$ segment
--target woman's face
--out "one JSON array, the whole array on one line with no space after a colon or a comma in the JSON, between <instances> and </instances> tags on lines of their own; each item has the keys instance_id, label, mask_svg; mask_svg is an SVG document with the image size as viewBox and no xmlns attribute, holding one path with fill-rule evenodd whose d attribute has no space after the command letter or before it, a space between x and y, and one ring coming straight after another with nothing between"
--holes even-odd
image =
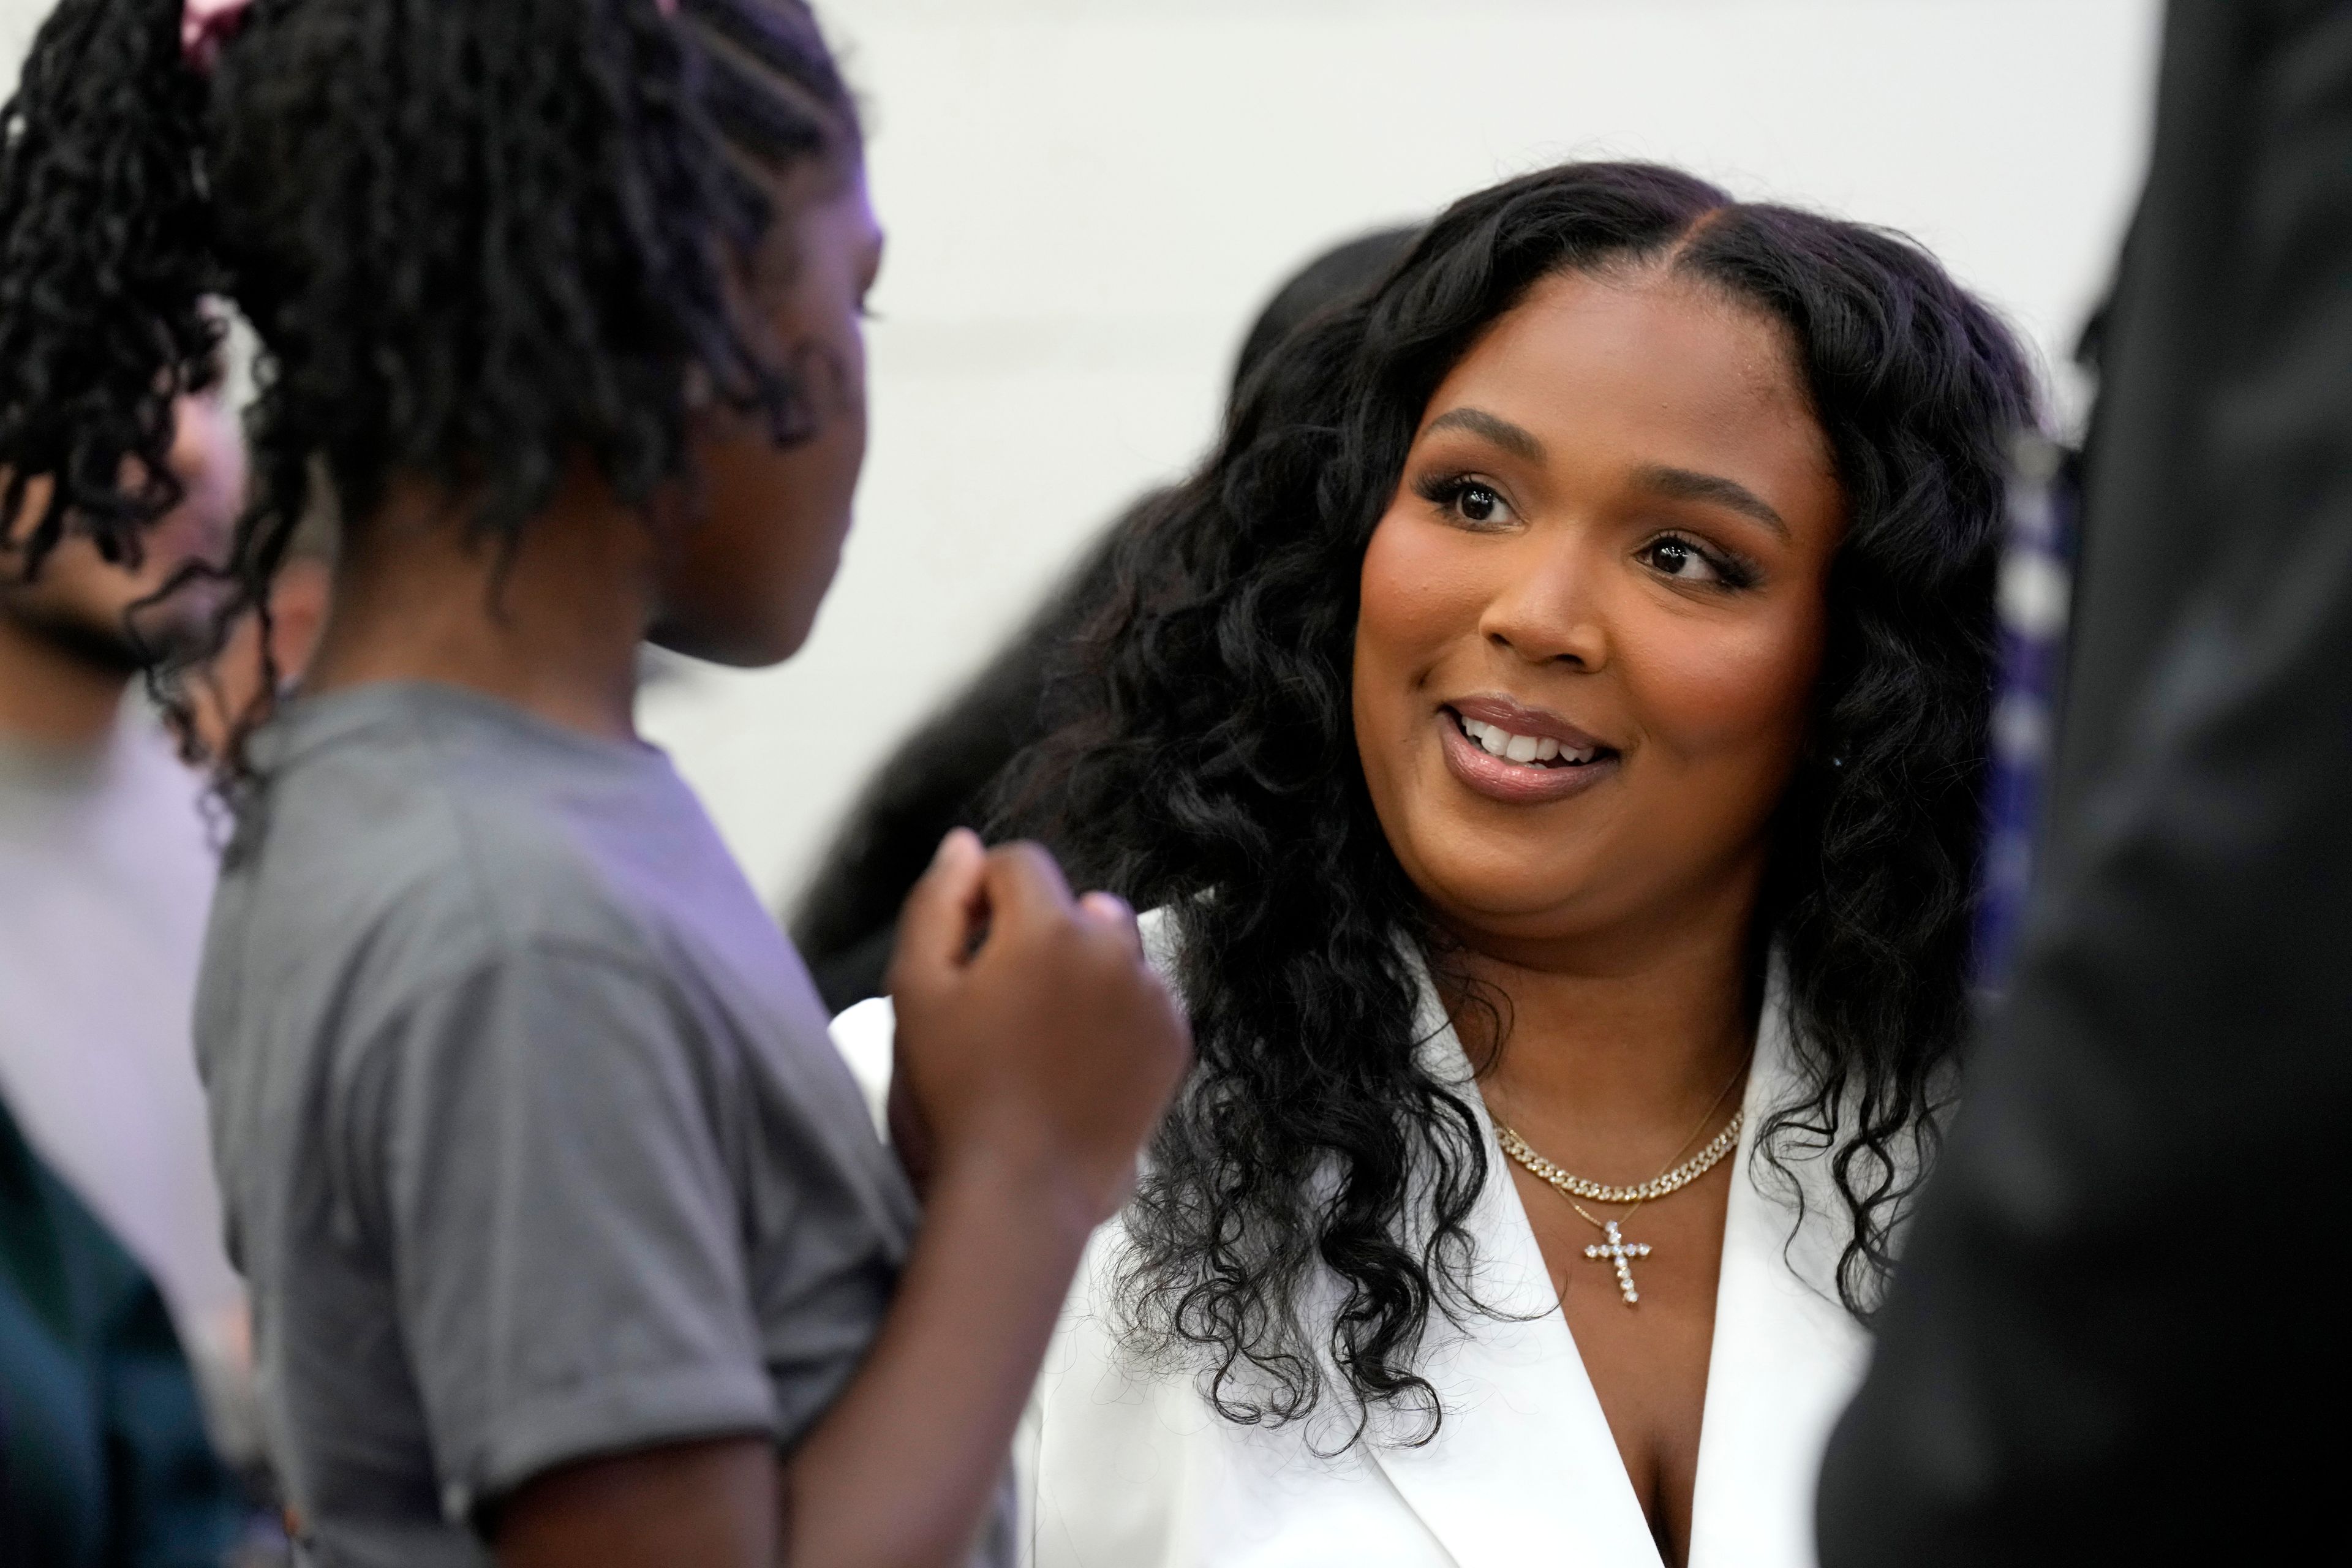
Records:
<instances>
[{"instance_id":1,"label":"woman's face","mask_svg":"<svg viewBox=\"0 0 2352 1568\"><path fill-rule=\"evenodd\" d=\"M1353 711L1363 770L1382 828L1406 872L1448 926L1486 951L1641 932L1715 914L1745 921L1761 879L1769 823L1799 756L1824 637L1826 576L1844 521L1830 449L1811 412L1784 327L1665 272L1547 279L1477 342L1430 400L1394 496L1365 552L1353 666Z\"/></svg>"}]
</instances>

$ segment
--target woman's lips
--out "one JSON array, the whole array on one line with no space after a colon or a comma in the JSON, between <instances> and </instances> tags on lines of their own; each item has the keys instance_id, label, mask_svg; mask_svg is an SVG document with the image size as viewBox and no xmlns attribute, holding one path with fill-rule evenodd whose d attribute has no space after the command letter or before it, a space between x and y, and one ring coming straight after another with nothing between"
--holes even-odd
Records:
<instances>
[{"instance_id":1,"label":"woman's lips","mask_svg":"<svg viewBox=\"0 0 2352 1568\"><path fill-rule=\"evenodd\" d=\"M1590 789L1615 772L1621 760L1618 752L1601 748L1591 762L1570 764L1520 763L1492 754L1464 732L1461 714L1449 706L1439 710L1435 717L1441 732L1441 745L1450 772L1457 780L1475 792L1506 804L1528 805L1558 801Z\"/></svg>"},{"instance_id":2,"label":"woman's lips","mask_svg":"<svg viewBox=\"0 0 2352 1568\"><path fill-rule=\"evenodd\" d=\"M1565 748L1586 752L1609 750L1601 741L1549 710L1528 708L1500 693L1459 697L1444 704L1445 709L1463 719L1490 724L1514 734L1557 741Z\"/></svg>"}]
</instances>

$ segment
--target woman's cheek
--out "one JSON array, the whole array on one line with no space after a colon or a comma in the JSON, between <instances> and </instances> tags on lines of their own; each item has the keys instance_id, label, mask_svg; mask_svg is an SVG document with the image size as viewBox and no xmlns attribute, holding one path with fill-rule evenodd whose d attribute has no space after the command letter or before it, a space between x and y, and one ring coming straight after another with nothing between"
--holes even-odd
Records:
<instances>
[{"instance_id":1,"label":"woman's cheek","mask_svg":"<svg viewBox=\"0 0 2352 1568\"><path fill-rule=\"evenodd\" d=\"M1622 657L1652 744L1664 742L1688 762L1750 749L1769 739L1774 752L1793 753L1819 662L1819 639L1812 628L1779 624L1696 626L1685 621L1675 626L1656 628L1622 647Z\"/></svg>"},{"instance_id":2,"label":"woman's cheek","mask_svg":"<svg viewBox=\"0 0 2352 1568\"><path fill-rule=\"evenodd\" d=\"M1461 618L1459 588L1448 588L1447 578L1460 574L1443 542L1427 538L1443 531L1416 519L1390 517L1378 525L1368 545L1360 578L1360 605L1353 660L1353 715L1360 764L1379 814L1393 842L1412 837L1408 823L1417 762L1419 731L1425 717L1423 688L1453 640L1449 628Z\"/></svg>"},{"instance_id":3,"label":"woman's cheek","mask_svg":"<svg viewBox=\"0 0 2352 1568\"><path fill-rule=\"evenodd\" d=\"M1418 654L1431 658L1466 625L1475 634L1482 596L1478 564L1462 549L1463 538L1454 531L1391 512L1378 526L1367 548L1360 581L1360 637L1371 637L1388 661Z\"/></svg>"}]
</instances>

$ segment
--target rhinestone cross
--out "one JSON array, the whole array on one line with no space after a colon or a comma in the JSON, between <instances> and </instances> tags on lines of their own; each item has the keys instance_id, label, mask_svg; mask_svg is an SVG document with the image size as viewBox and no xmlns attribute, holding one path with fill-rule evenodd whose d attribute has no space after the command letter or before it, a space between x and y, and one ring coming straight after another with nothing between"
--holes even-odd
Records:
<instances>
[{"instance_id":1,"label":"rhinestone cross","mask_svg":"<svg viewBox=\"0 0 2352 1568\"><path fill-rule=\"evenodd\" d=\"M1622 1300L1630 1306L1638 1304L1639 1295L1629 1264L1630 1259L1649 1255L1653 1248L1646 1243L1628 1243L1622 1237L1618 1222L1612 1220L1604 1223L1606 1243L1586 1246L1583 1253L1588 1258L1609 1261L1613 1265Z\"/></svg>"}]
</instances>

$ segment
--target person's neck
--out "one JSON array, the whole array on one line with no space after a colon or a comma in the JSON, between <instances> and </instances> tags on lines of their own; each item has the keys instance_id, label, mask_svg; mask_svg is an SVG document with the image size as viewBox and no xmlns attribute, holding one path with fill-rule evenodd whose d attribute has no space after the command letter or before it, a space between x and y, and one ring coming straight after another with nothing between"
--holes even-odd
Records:
<instances>
[{"instance_id":1,"label":"person's neck","mask_svg":"<svg viewBox=\"0 0 2352 1568\"><path fill-rule=\"evenodd\" d=\"M1496 941L1457 926L1451 966L1473 984L1447 999L1458 1030L1484 1068L1481 1089L1496 1115L1585 1176L1604 1181L1643 1181L1716 1105L1718 1119L1738 1099L1727 1091L1748 1058L1755 1035L1750 931L1759 878L1746 875L1675 912L1612 931L1547 942ZM1505 1037L1495 1049L1492 1014L1475 999L1482 993L1499 1006Z\"/></svg>"},{"instance_id":2,"label":"person's neck","mask_svg":"<svg viewBox=\"0 0 2352 1568\"><path fill-rule=\"evenodd\" d=\"M92 752L102 747L117 722L131 679L120 670L98 667L0 612L0 736L60 752Z\"/></svg>"},{"instance_id":3,"label":"person's neck","mask_svg":"<svg viewBox=\"0 0 2352 1568\"><path fill-rule=\"evenodd\" d=\"M394 680L436 682L484 693L565 728L608 739L633 740L638 648L654 610L652 534L584 465L569 476L551 505L529 521L510 553L495 540L469 539L463 509L435 489L420 484L397 488L383 508L348 538L338 567L329 617L301 690L312 694Z\"/></svg>"}]
</instances>

